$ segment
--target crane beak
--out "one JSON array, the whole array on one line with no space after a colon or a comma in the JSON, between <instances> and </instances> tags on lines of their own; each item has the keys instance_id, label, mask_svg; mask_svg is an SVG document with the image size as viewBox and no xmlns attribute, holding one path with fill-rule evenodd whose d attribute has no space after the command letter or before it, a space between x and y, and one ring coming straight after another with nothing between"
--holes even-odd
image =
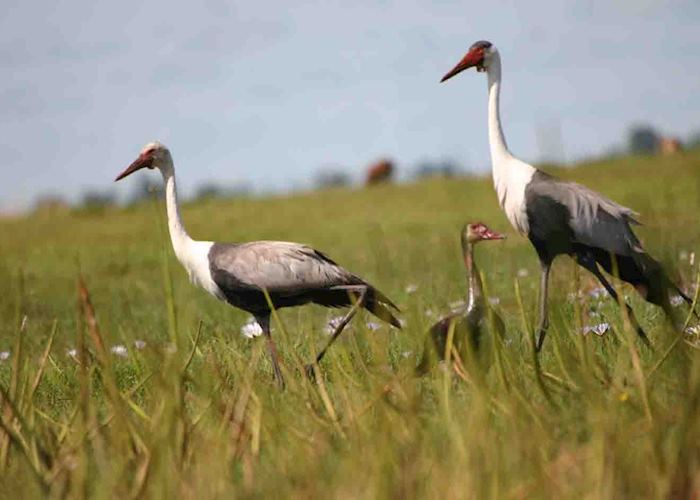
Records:
<instances>
[{"instance_id":1,"label":"crane beak","mask_svg":"<svg viewBox=\"0 0 700 500\"><path fill-rule=\"evenodd\" d=\"M141 155L132 163L120 174L116 177L115 182L120 180L137 171L143 168L152 168L153 156Z\"/></svg>"},{"instance_id":2,"label":"crane beak","mask_svg":"<svg viewBox=\"0 0 700 500\"><path fill-rule=\"evenodd\" d=\"M467 53L454 68L444 75L440 81L441 83L449 79L463 71L467 69L472 67L477 66L483 61L483 50L477 49L478 50L473 50Z\"/></svg>"},{"instance_id":3,"label":"crane beak","mask_svg":"<svg viewBox=\"0 0 700 500\"><path fill-rule=\"evenodd\" d=\"M487 240L501 240L506 239L506 235L489 229L488 229L482 234L482 239Z\"/></svg>"}]
</instances>

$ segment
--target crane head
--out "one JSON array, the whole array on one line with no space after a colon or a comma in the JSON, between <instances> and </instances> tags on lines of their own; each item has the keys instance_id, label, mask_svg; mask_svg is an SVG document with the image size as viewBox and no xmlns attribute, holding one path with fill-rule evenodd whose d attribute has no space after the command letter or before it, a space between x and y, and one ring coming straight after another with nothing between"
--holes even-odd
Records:
<instances>
[{"instance_id":1,"label":"crane head","mask_svg":"<svg viewBox=\"0 0 700 500\"><path fill-rule=\"evenodd\" d=\"M492 230L487 226L479 221L475 223L466 224L463 228L461 236L463 245L469 243L473 244L482 241L502 240L506 238L506 235Z\"/></svg>"},{"instance_id":2,"label":"crane head","mask_svg":"<svg viewBox=\"0 0 700 500\"><path fill-rule=\"evenodd\" d=\"M162 163L170 158L170 152L164 145L156 141L145 145L136 160L133 161L114 181L118 181L143 168L153 169L159 167Z\"/></svg>"},{"instance_id":3,"label":"crane head","mask_svg":"<svg viewBox=\"0 0 700 500\"><path fill-rule=\"evenodd\" d=\"M492 50L494 50L491 42L481 40L472 44L465 56L459 61L455 67L445 74L441 80L443 82L451 78L461 72L472 67L476 67L477 71L481 72L486 71Z\"/></svg>"}]
</instances>

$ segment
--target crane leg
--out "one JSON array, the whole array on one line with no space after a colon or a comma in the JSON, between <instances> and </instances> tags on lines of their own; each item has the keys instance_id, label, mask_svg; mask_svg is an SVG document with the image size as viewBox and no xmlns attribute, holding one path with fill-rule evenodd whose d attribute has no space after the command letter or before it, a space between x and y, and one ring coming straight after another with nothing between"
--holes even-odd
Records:
<instances>
[{"instance_id":1,"label":"crane leg","mask_svg":"<svg viewBox=\"0 0 700 500\"><path fill-rule=\"evenodd\" d=\"M593 257L589 255L578 254L576 257L576 262L583 267L591 272L600 282L615 302L619 305L621 305L617 292L602 273ZM645 332L639 324L632 308L625 301L624 305L627 311L631 323L641 340L648 347L652 347L649 339Z\"/></svg>"},{"instance_id":2,"label":"crane leg","mask_svg":"<svg viewBox=\"0 0 700 500\"><path fill-rule=\"evenodd\" d=\"M366 290L363 290L351 308L336 327L333 332L330 339L317 355L314 362L305 367L307 376L311 379L315 379L314 370L314 366L320 362L328 349L341 333L360 308L363 308L366 296Z\"/></svg>"},{"instance_id":3,"label":"crane leg","mask_svg":"<svg viewBox=\"0 0 700 500\"><path fill-rule=\"evenodd\" d=\"M548 316L548 288L549 274L551 266L551 262L541 261L542 270L541 274L540 287L539 321L537 340L535 347L535 351L539 353L542 347L547 331L549 325Z\"/></svg>"},{"instance_id":4,"label":"crane leg","mask_svg":"<svg viewBox=\"0 0 700 500\"><path fill-rule=\"evenodd\" d=\"M270 315L260 316L261 317L256 316L256 320L260 326L266 339L267 347L273 366L274 376L280 390L285 390L285 382L279 364L279 358L275 344L271 336L270 327Z\"/></svg>"}]
</instances>

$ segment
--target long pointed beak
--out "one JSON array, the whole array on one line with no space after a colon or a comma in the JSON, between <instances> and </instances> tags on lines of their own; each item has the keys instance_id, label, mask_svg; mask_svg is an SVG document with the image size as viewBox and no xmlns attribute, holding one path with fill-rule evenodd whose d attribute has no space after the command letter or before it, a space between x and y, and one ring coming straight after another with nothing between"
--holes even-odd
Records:
<instances>
[{"instance_id":1,"label":"long pointed beak","mask_svg":"<svg viewBox=\"0 0 700 500\"><path fill-rule=\"evenodd\" d=\"M484 233L483 238L485 240L502 240L507 238L508 237L504 234L493 231L489 229Z\"/></svg>"},{"instance_id":2,"label":"long pointed beak","mask_svg":"<svg viewBox=\"0 0 700 500\"><path fill-rule=\"evenodd\" d=\"M468 52L464 57L455 67L442 77L440 81L441 83L449 79L463 71L476 65L480 63L483 58L483 53L478 50Z\"/></svg>"},{"instance_id":3,"label":"long pointed beak","mask_svg":"<svg viewBox=\"0 0 700 500\"><path fill-rule=\"evenodd\" d=\"M153 158L150 156L140 156L132 163L120 174L116 177L115 182L120 180L137 171L143 168L150 168L153 162Z\"/></svg>"}]
</instances>

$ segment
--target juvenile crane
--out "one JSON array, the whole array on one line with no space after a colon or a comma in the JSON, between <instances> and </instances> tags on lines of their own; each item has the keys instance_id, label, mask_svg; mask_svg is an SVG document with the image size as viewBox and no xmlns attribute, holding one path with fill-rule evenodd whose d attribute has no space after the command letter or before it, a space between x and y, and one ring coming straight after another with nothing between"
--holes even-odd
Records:
<instances>
[{"instance_id":1,"label":"juvenile crane","mask_svg":"<svg viewBox=\"0 0 700 500\"><path fill-rule=\"evenodd\" d=\"M473 66L480 72L486 72L488 79L488 129L494 185L500 205L514 228L528 237L537 252L541 266L539 323L536 347L540 351L548 326L548 280L552 262L559 254L569 254L581 266L594 274L614 300L619 303L616 291L600 270L600 265L609 275L616 271L620 279L633 285L645 300L663 308L664 312L673 320L669 292L678 293L688 304L692 302L667 276L659 263L646 253L630 226L637 223L635 212L579 184L557 179L514 157L508 149L501 125L499 106L501 79L501 60L498 50L489 41L477 41L469 49L466 55L442 78L441 83ZM637 332L644 342L649 343L646 334L636 321L629 305L625 304Z\"/></svg>"},{"instance_id":2,"label":"juvenile crane","mask_svg":"<svg viewBox=\"0 0 700 500\"><path fill-rule=\"evenodd\" d=\"M472 223L464 226L460 234L460 238L468 288L467 302L461 309L450 314L441 319L430 328L425 343L423 355L415 373L420 375L427 372L430 368L434 359L444 359L449 331L454 323L453 343L460 355L464 356L466 350L470 348L477 352L483 342L484 334L489 325L489 311L490 307L485 300L480 273L476 265L474 254L474 246L481 241L491 241L505 239L505 235L495 232L482 223ZM497 331L492 333L502 336L505 330L504 323L498 314L492 310L494 326Z\"/></svg>"},{"instance_id":3,"label":"juvenile crane","mask_svg":"<svg viewBox=\"0 0 700 500\"><path fill-rule=\"evenodd\" d=\"M185 230L179 212L173 160L170 151L162 144L154 142L145 146L137 158L115 179L118 181L143 168L159 169L164 179L169 230L174 252L193 283L203 288L213 296L253 315L263 331L273 366L275 377L280 387L284 388L284 380L279 365L278 354L270 333L270 307L265 295L266 291L274 307L279 308L315 303L327 307L353 306L335 328L328 342L315 358L316 363L320 362L328 348L342 332L360 307L398 328L402 327L390 309L399 310L392 301L370 284L337 264L323 253L303 244L278 241L259 241L243 243L223 243L193 240ZM311 374L312 365L308 365L307 373Z\"/></svg>"}]
</instances>

